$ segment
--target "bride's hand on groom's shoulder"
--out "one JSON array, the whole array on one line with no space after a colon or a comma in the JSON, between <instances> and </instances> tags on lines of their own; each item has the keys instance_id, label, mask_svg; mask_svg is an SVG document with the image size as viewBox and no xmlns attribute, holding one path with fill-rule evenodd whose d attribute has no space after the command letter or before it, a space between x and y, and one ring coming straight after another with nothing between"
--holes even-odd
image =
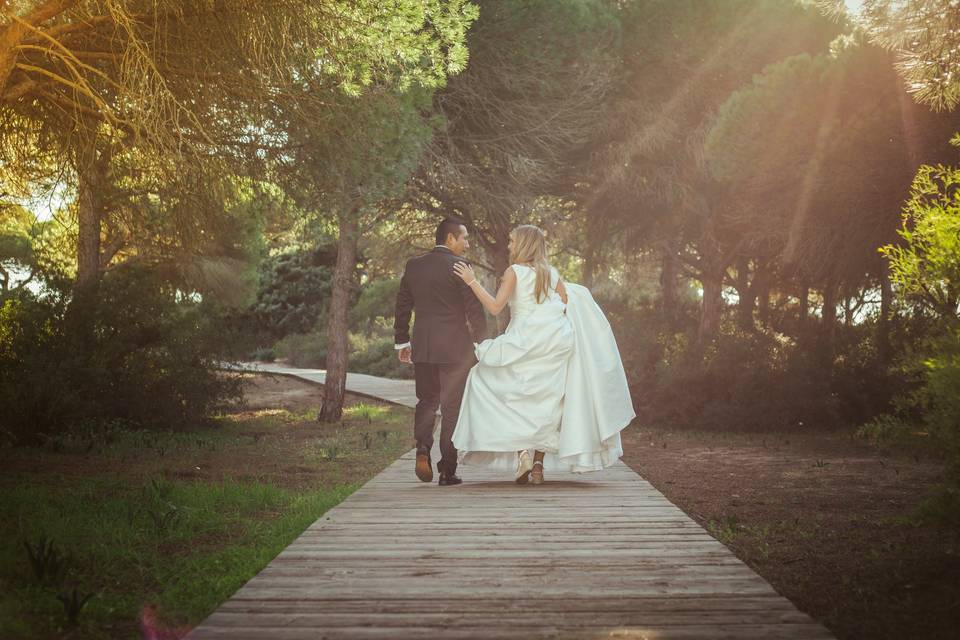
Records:
<instances>
[{"instance_id":1,"label":"bride's hand on groom's shoulder","mask_svg":"<svg viewBox=\"0 0 960 640\"><path fill-rule=\"evenodd\" d=\"M475 273L470 265L464 262L456 262L453 267L454 273L462 279L466 284L476 279Z\"/></svg>"}]
</instances>

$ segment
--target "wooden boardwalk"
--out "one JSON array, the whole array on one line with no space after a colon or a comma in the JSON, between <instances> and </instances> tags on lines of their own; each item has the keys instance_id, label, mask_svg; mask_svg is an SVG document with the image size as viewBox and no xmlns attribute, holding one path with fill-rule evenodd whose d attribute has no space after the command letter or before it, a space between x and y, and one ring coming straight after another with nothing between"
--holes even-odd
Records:
<instances>
[{"instance_id":1,"label":"wooden boardwalk","mask_svg":"<svg viewBox=\"0 0 960 640\"><path fill-rule=\"evenodd\" d=\"M827 639L831 634L796 608L640 476L621 463L596 475L548 474L545 485L520 487L499 473L461 467L465 484L451 488L418 482L413 473L414 451L410 451L315 523L190 634L189 640L275 638L279 639L430 638L688 638Z\"/></svg>"},{"instance_id":2,"label":"wooden boardwalk","mask_svg":"<svg viewBox=\"0 0 960 640\"><path fill-rule=\"evenodd\" d=\"M414 380L396 380L363 374L347 373L346 391L359 395L371 397L406 406L413 408L416 404L415 385ZM304 380L322 385L325 381L326 370L291 367L279 364L252 362L240 362L226 365L226 368L237 369L254 372L269 373L295 377Z\"/></svg>"}]
</instances>

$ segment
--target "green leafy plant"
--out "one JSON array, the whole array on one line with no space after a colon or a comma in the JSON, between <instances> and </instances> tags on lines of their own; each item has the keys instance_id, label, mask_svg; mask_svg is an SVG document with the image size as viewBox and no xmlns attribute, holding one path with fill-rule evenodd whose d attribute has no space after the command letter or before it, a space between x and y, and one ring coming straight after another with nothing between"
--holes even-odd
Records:
<instances>
[{"instance_id":1,"label":"green leafy plant","mask_svg":"<svg viewBox=\"0 0 960 640\"><path fill-rule=\"evenodd\" d=\"M57 584L63 579L70 562L69 558L63 554L57 549L54 541L46 536L40 536L34 545L25 540L24 544L34 576L40 583Z\"/></svg>"},{"instance_id":2,"label":"green leafy plant","mask_svg":"<svg viewBox=\"0 0 960 640\"><path fill-rule=\"evenodd\" d=\"M158 502L168 502L173 490L173 485L162 476L153 476L148 481L143 490L146 498L151 501Z\"/></svg>"},{"instance_id":3,"label":"green leafy plant","mask_svg":"<svg viewBox=\"0 0 960 640\"><path fill-rule=\"evenodd\" d=\"M154 530L157 535L163 535L173 530L181 522L182 514L176 505L168 503L164 505L150 508L148 508L147 513L154 527Z\"/></svg>"},{"instance_id":4,"label":"green leafy plant","mask_svg":"<svg viewBox=\"0 0 960 640\"><path fill-rule=\"evenodd\" d=\"M348 416L366 419L368 423L372 423L374 419L380 418L387 411L385 408L364 403L361 403L349 408L346 412Z\"/></svg>"},{"instance_id":5,"label":"green leafy plant","mask_svg":"<svg viewBox=\"0 0 960 640\"><path fill-rule=\"evenodd\" d=\"M77 588L73 588L70 592L57 594L57 598L63 605L68 622L72 626L76 626L79 622L79 617L82 610L90 599L96 594L92 593L81 594Z\"/></svg>"},{"instance_id":6,"label":"green leafy plant","mask_svg":"<svg viewBox=\"0 0 960 640\"><path fill-rule=\"evenodd\" d=\"M740 527L740 522L736 515L727 515L716 521L711 519L707 524L707 528L711 535L724 544L729 544L737 537Z\"/></svg>"},{"instance_id":7,"label":"green leafy plant","mask_svg":"<svg viewBox=\"0 0 960 640\"><path fill-rule=\"evenodd\" d=\"M881 414L858 428L855 433L856 437L881 446L888 446L904 440L916 427L908 421L895 415L887 414Z\"/></svg>"},{"instance_id":8,"label":"green leafy plant","mask_svg":"<svg viewBox=\"0 0 960 640\"><path fill-rule=\"evenodd\" d=\"M133 525L141 511L142 507L139 505L131 501L126 501L122 504L126 522L129 525Z\"/></svg>"},{"instance_id":9,"label":"green leafy plant","mask_svg":"<svg viewBox=\"0 0 960 640\"><path fill-rule=\"evenodd\" d=\"M903 242L882 247L880 251L889 261L892 281L901 287L902 294L922 304L940 316L955 322L958 318L958 303L960 296L960 200L960 168L939 165L921 167L912 184L910 197L904 207L903 224L898 232ZM951 144L960 147L960 134L951 140Z\"/></svg>"}]
</instances>

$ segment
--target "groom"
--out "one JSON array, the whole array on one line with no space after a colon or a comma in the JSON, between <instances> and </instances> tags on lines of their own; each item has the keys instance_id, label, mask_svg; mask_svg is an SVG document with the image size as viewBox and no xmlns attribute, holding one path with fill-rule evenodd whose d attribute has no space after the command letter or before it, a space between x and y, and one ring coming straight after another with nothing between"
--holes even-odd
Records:
<instances>
[{"instance_id":1,"label":"groom","mask_svg":"<svg viewBox=\"0 0 960 640\"><path fill-rule=\"evenodd\" d=\"M455 474L457 466L457 451L451 440L458 417L468 372L475 363L474 344L486 338L486 319L482 306L471 290L452 270L456 262L468 262L461 257L469 247L467 229L461 221L449 218L440 223L436 231L436 245L432 251L409 260L406 264L397 296L395 314L395 344L401 362L414 364L417 402L414 421L414 433L417 445L415 473L421 481L430 482L433 476L430 454L433 443L433 430L437 408L442 412L440 440L441 459L437 465L440 486L458 485L463 481ZM416 310L416 318L412 342L409 333L411 313Z\"/></svg>"}]
</instances>

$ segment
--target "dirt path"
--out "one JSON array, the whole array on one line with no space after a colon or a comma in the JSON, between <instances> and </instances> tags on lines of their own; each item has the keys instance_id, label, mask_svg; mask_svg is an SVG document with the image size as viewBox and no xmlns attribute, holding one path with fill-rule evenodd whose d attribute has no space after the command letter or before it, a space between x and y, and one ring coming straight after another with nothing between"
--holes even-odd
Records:
<instances>
[{"instance_id":1,"label":"dirt path","mask_svg":"<svg viewBox=\"0 0 960 640\"><path fill-rule=\"evenodd\" d=\"M282 375L256 374L243 374L244 386L245 408L249 410L268 409L283 409L294 412L302 412L319 408L323 400L323 390L321 386ZM360 404L387 405L382 401L350 393L346 393L344 407Z\"/></svg>"},{"instance_id":2,"label":"dirt path","mask_svg":"<svg viewBox=\"0 0 960 640\"><path fill-rule=\"evenodd\" d=\"M957 638L960 616L960 535L946 528L921 526L913 515L928 491L941 479L942 463L932 454L885 454L847 434L780 435L666 432L629 428L625 434L625 461L738 555L802 610L825 623L839 638Z\"/></svg>"}]
</instances>

